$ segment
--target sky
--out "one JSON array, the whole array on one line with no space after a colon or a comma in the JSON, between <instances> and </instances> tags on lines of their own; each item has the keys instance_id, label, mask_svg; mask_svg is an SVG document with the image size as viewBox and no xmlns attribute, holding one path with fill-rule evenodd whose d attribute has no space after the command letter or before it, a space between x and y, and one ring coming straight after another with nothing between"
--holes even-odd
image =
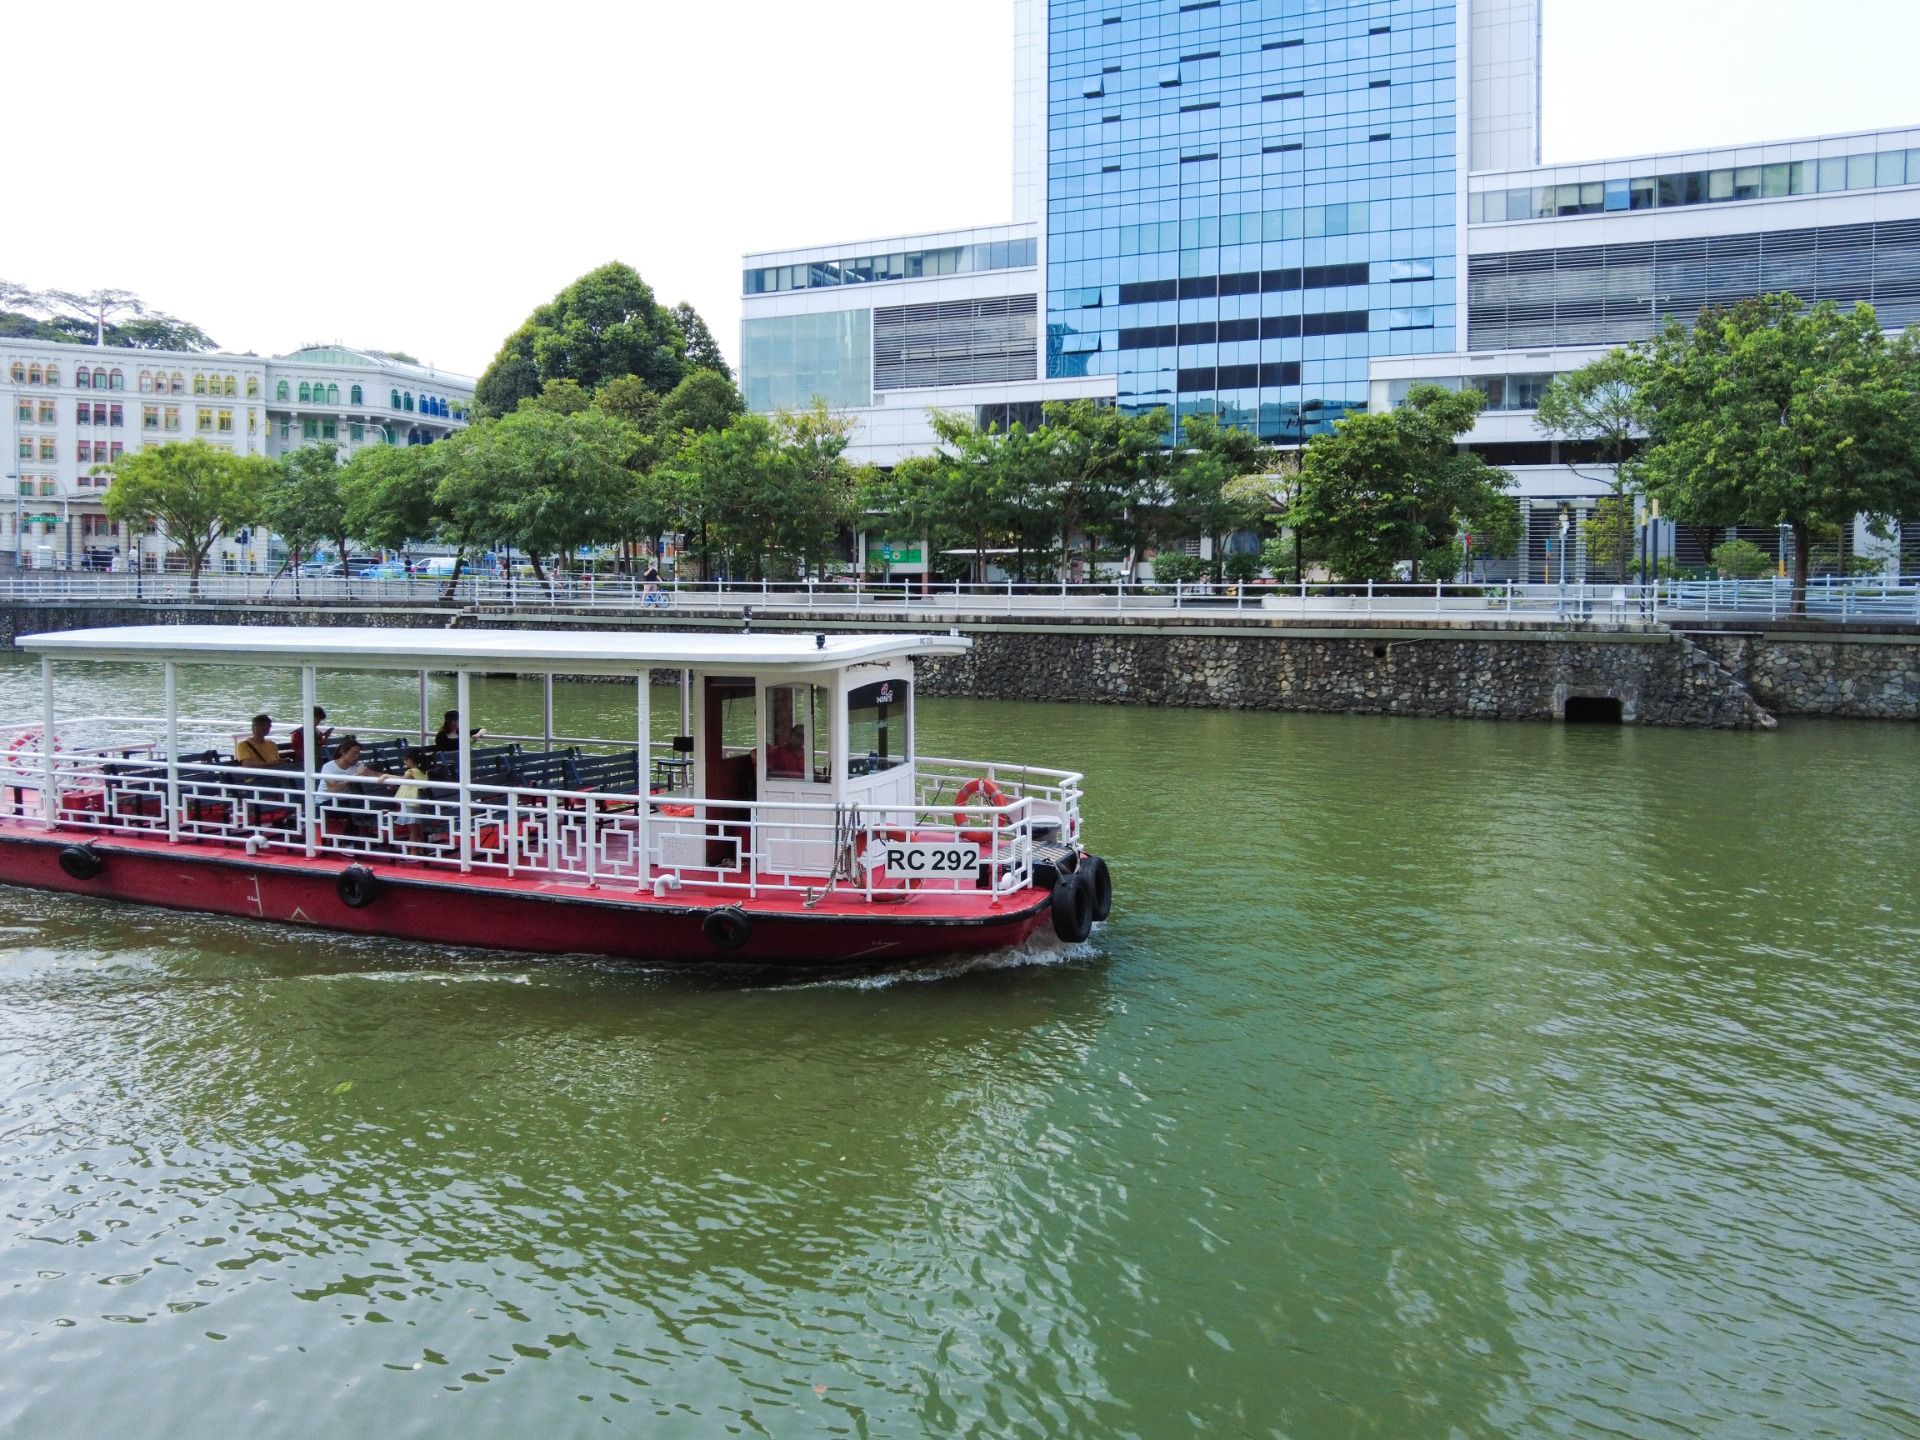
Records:
<instances>
[{"instance_id":1,"label":"sky","mask_svg":"<svg viewBox=\"0 0 1920 1440\"><path fill-rule=\"evenodd\" d=\"M225 349L274 353L322 341L398 350L475 377L530 310L588 269L617 258L638 268L664 304L692 301L730 354L737 353L742 253L1007 220L1010 210L1012 0L892 0L856 7L813 0L619 0L539 4L238 6L193 19L169 7L94 0L80 30L61 6L18 7L9 15L6 108L14 120L16 168L0 196L0 277L32 288L127 289L207 330ZM1913 0L1545 0L1544 159L1565 161L1920 123L1910 57L1920 54L1920 5Z\"/></svg>"}]
</instances>

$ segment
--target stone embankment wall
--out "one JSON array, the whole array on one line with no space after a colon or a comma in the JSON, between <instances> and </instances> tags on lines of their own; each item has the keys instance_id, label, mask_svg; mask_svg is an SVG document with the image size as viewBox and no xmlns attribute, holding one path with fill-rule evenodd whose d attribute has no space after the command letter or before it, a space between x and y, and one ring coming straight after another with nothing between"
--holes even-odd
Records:
<instances>
[{"instance_id":1,"label":"stone embankment wall","mask_svg":"<svg viewBox=\"0 0 1920 1440\"><path fill-rule=\"evenodd\" d=\"M1042 623L964 616L876 615L855 624L759 611L754 622L759 629L944 629L957 622L976 642L971 654L927 661L923 684L931 694L999 699L1533 720L1561 719L1570 697L1617 698L1629 724L1765 728L1777 714L1920 720L1920 629L1864 634L1781 624L1761 629L1707 628L1678 635L1664 628L1447 620L1305 624L1268 618L1088 619ZM477 615L444 609L268 608L219 605L152 607L74 604L0 606L0 645L37 630L165 623L510 627L548 625L571 629L734 629L738 621L671 617Z\"/></svg>"},{"instance_id":2,"label":"stone embankment wall","mask_svg":"<svg viewBox=\"0 0 1920 1440\"><path fill-rule=\"evenodd\" d=\"M1790 628L1755 632L1724 631L1688 634L1690 639L1745 685L1757 701L1776 715L1920 721L1920 634L1889 634L1838 637Z\"/></svg>"}]
</instances>

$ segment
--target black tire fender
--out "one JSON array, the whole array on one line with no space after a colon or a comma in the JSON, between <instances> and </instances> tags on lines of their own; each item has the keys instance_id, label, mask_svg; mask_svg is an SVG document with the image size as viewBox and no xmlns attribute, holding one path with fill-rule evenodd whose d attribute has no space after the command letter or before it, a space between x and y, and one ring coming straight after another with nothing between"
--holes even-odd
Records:
<instances>
[{"instance_id":1,"label":"black tire fender","mask_svg":"<svg viewBox=\"0 0 1920 1440\"><path fill-rule=\"evenodd\" d=\"M1053 888L1051 902L1053 930L1061 941L1071 944L1083 943L1090 936L1092 925L1092 888L1079 873L1062 876Z\"/></svg>"},{"instance_id":2,"label":"black tire fender","mask_svg":"<svg viewBox=\"0 0 1920 1440\"><path fill-rule=\"evenodd\" d=\"M377 876L367 867L356 864L349 867L340 873L336 883L337 892L342 902L352 909L361 909L373 903L380 891L380 883Z\"/></svg>"},{"instance_id":3,"label":"black tire fender","mask_svg":"<svg viewBox=\"0 0 1920 1440\"><path fill-rule=\"evenodd\" d=\"M752 920L744 911L733 905L711 911L702 921L702 932L707 941L717 949L726 952L737 951L749 942L752 932Z\"/></svg>"},{"instance_id":4,"label":"black tire fender","mask_svg":"<svg viewBox=\"0 0 1920 1440\"><path fill-rule=\"evenodd\" d=\"M91 844L69 845L62 849L58 858L59 867L70 877L79 880L89 880L99 875L105 869L105 860Z\"/></svg>"},{"instance_id":5,"label":"black tire fender","mask_svg":"<svg viewBox=\"0 0 1920 1440\"><path fill-rule=\"evenodd\" d=\"M1087 855L1081 864L1077 873L1087 878L1091 887L1092 919L1097 923L1105 921L1111 913L1113 893L1110 869L1104 860L1097 856Z\"/></svg>"}]
</instances>

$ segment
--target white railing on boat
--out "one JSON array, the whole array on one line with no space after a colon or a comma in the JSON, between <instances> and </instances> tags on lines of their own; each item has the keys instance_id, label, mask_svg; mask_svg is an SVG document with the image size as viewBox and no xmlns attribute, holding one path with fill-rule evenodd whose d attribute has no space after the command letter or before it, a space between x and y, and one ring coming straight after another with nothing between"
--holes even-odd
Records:
<instances>
[{"instance_id":1,"label":"white railing on boat","mask_svg":"<svg viewBox=\"0 0 1920 1440\"><path fill-rule=\"evenodd\" d=\"M898 903L921 891L989 890L1003 896L1031 886L1037 846L1073 841L1079 833L1080 774L997 762L918 760L915 803L853 806L699 798L688 791L684 758L662 745L672 785L656 788L642 775L630 789L514 783L511 777L409 782L419 793L402 800L386 782L369 776L353 794L326 791L317 772L249 769L221 759L246 727L225 720L181 719L174 756L168 759L164 722L148 718L95 716L59 721L51 761L53 802L45 798L49 761L37 726L0 727L0 815L85 836L120 835L265 853L327 857L670 895L684 889L745 895L796 891L811 900L830 892ZM978 869L928 876L892 873L885 856L899 843L976 846ZM516 761L550 780L572 761L614 760L639 754L632 745L586 738L564 750L524 753ZM970 780L991 780L998 793L978 787L972 804L955 803ZM417 734L361 727L357 733L416 743Z\"/></svg>"}]
</instances>

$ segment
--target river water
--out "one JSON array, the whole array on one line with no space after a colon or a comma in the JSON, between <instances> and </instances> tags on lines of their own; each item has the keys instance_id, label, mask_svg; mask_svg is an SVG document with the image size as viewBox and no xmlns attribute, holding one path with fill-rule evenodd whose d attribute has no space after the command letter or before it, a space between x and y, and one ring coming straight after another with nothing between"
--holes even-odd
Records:
<instances>
[{"instance_id":1,"label":"river water","mask_svg":"<svg viewBox=\"0 0 1920 1440\"><path fill-rule=\"evenodd\" d=\"M546 1435L749 1436L1920 1436L1920 729L1811 723L1750 735L936 702L922 710L924 750L1085 768L1089 835L1114 863L1118 903L1087 954L1013 956L921 975L778 987L365 941L0 890L0 1434L17 1437ZM324 699L347 724L410 723L417 699L406 682L337 677ZM139 714L158 698L153 675L74 666L61 704ZM296 713L288 677L220 674L189 708ZM631 694L581 685L560 698L587 733L621 734ZM477 685L478 721L537 726L537 686ZM0 662L0 719L37 715L37 668Z\"/></svg>"}]
</instances>

